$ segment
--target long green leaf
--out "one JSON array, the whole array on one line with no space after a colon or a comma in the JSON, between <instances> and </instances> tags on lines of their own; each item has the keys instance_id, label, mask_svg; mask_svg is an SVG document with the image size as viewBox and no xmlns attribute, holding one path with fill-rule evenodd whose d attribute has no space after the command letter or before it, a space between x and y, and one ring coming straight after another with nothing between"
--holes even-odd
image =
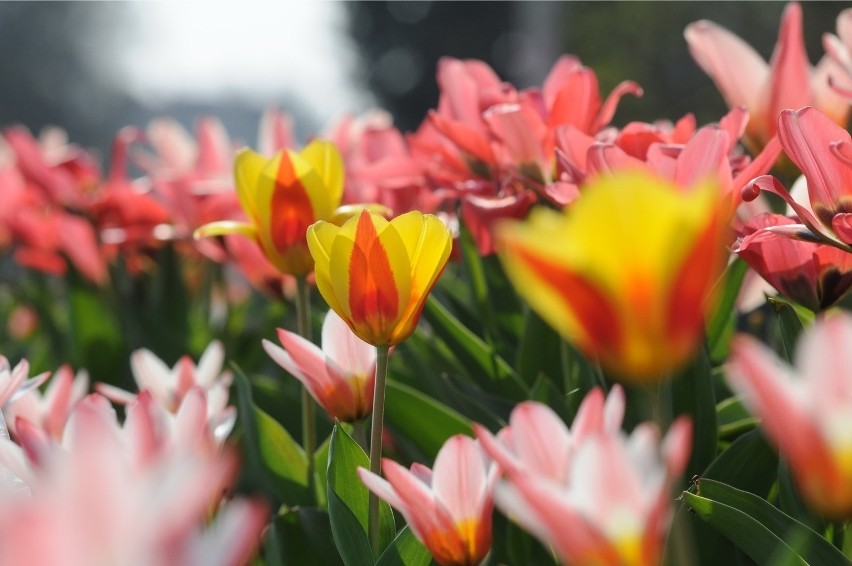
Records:
<instances>
[{"instance_id":1,"label":"long green leaf","mask_svg":"<svg viewBox=\"0 0 852 566\"><path fill-rule=\"evenodd\" d=\"M470 421L452 409L417 390L389 379L386 392L385 416L389 424L409 438L428 458L434 458L447 439L456 434L473 435Z\"/></svg>"},{"instance_id":2,"label":"long green leaf","mask_svg":"<svg viewBox=\"0 0 852 566\"><path fill-rule=\"evenodd\" d=\"M732 334L736 317L735 302L749 267L742 259L738 258L728 266L720 283L721 289L718 305L707 324L706 331L708 347L714 360L723 359L727 354L727 342Z\"/></svg>"},{"instance_id":3,"label":"long green leaf","mask_svg":"<svg viewBox=\"0 0 852 566\"><path fill-rule=\"evenodd\" d=\"M369 457L340 425L335 425L332 434L329 452L328 477L328 504L333 536L342 557L347 566L360 566L374 563L368 537L368 504L369 492L356 473L358 467L369 468ZM391 507L380 500L380 509L379 548L375 550L377 555L393 541L396 533Z\"/></svg>"},{"instance_id":4,"label":"long green leaf","mask_svg":"<svg viewBox=\"0 0 852 566\"><path fill-rule=\"evenodd\" d=\"M432 562L431 554L415 536L408 526L405 526L396 537L393 542L380 557L375 566L429 566Z\"/></svg>"},{"instance_id":5,"label":"long green leaf","mask_svg":"<svg viewBox=\"0 0 852 566\"><path fill-rule=\"evenodd\" d=\"M300 507L288 511L275 519L266 535L265 553L269 566L303 566L307 564L321 564L325 566L342 566L343 563L335 547L330 526L329 514L320 509L309 507Z\"/></svg>"},{"instance_id":6,"label":"long green leaf","mask_svg":"<svg viewBox=\"0 0 852 566\"><path fill-rule=\"evenodd\" d=\"M422 315L432 326L436 334L449 345L461 363L474 375L484 375L490 377L492 384L506 394L518 399L525 397L526 389L523 383L511 367L505 360L494 353L492 348L456 318L442 304L431 296L427 301Z\"/></svg>"},{"instance_id":7,"label":"long green leaf","mask_svg":"<svg viewBox=\"0 0 852 566\"><path fill-rule=\"evenodd\" d=\"M302 449L284 428L272 417L253 404L251 387L246 377L238 367L234 366L238 408L239 421L244 432L246 457L251 465L261 477L259 479L277 499L288 505L309 504L312 500L307 488L307 464L305 455Z\"/></svg>"},{"instance_id":8,"label":"long green leaf","mask_svg":"<svg viewBox=\"0 0 852 566\"><path fill-rule=\"evenodd\" d=\"M778 509L761 497L716 481L705 479L698 482L698 495L705 498L730 506L744 513L768 529L782 540L796 540L798 553L807 563L822 566L849 566L849 562L838 549L813 530Z\"/></svg>"},{"instance_id":9,"label":"long green leaf","mask_svg":"<svg viewBox=\"0 0 852 566\"><path fill-rule=\"evenodd\" d=\"M718 436L717 425L717 415L711 366L706 352L702 348L693 362L672 382L672 406L674 415L689 415L693 423L693 450L687 470L688 475L702 472L716 456Z\"/></svg>"},{"instance_id":10,"label":"long green leaf","mask_svg":"<svg viewBox=\"0 0 852 566\"><path fill-rule=\"evenodd\" d=\"M532 386L540 375L544 375L554 381L559 379L562 372L561 355L561 338L554 330L531 309L526 308L525 313L524 324L517 355L517 362L518 374L525 383Z\"/></svg>"},{"instance_id":11,"label":"long green leaf","mask_svg":"<svg viewBox=\"0 0 852 566\"><path fill-rule=\"evenodd\" d=\"M802 559L780 538L756 520L745 513L735 508L710 499L687 492L683 492L683 498L696 514L731 540L752 559L759 564L766 564L783 556L792 556L796 558L792 563L798 566L810 566Z\"/></svg>"},{"instance_id":12,"label":"long green leaf","mask_svg":"<svg viewBox=\"0 0 852 566\"><path fill-rule=\"evenodd\" d=\"M713 479L758 495L767 496L777 476L778 457L776 452L766 441L758 428L741 436L714 460L701 476L702 478Z\"/></svg>"}]
</instances>

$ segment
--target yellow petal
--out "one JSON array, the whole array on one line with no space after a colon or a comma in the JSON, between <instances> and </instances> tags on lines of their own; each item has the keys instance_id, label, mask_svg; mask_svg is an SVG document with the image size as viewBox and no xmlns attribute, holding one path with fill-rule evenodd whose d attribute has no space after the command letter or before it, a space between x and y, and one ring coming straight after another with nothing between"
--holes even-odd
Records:
<instances>
[{"instance_id":1,"label":"yellow petal","mask_svg":"<svg viewBox=\"0 0 852 566\"><path fill-rule=\"evenodd\" d=\"M363 209L373 213L388 217L392 215L392 210L384 205L373 203L368 204L353 204L340 206L333 211L331 219L329 221L337 225L341 225L353 217L358 216Z\"/></svg>"},{"instance_id":2,"label":"yellow petal","mask_svg":"<svg viewBox=\"0 0 852 566\"><path fill-rule=\"evenodd\" d=\"M234 221L218 221L206 224L196 229L193 233L193 237L196 239L207 237L231 234L240 234L250 238L255 238L257 235L257 231L254 225L246 223Z\"/></svg>"},{"instance_id":3,"label":"yellow petal","mask_svg":"<svg viewBox=\"0 0 852 566\"><path fill-rule=\"evenodd\" d=\"M315 276L318 289L321 295L336 313L345 320L349 319L348 310L344 306L345 296L340 298L335 294L332 280L330 256L334 241L340 230L337 226L320 221L310 226L307 232L307 241L310 252L315 262ZM336 270L334 275L339 277L343 276Z\"/></svg>"},{"instance_id":4,"label":"yellow petal","mask_svg":"<svg viewBox=\"0 0 852 566\"><path fill-rule=\"evenodd\" d=\"M332 142L321 140L314 140L303 149L300 154L311 166L321 179L325 189L321 196L328 202L328 209L332 210L338 206L342 198L344 187L344 167L343 160L337 148ZM329 217L321 217L326 220Z\"/></svg>"},{"instance_id":5,"label":"yellow petal","mask_svg":"<svg viewBox=\"0 0 852 566\"><path fill-rule=\"evenodd\" d=\"M256 220L258 207L256 196L257 187L261 172L268 163L269 159L247 148L243 148L238 153L235 159L234 169L237 194L242 207L251 220Z\"/></svg>"}]
</instances>

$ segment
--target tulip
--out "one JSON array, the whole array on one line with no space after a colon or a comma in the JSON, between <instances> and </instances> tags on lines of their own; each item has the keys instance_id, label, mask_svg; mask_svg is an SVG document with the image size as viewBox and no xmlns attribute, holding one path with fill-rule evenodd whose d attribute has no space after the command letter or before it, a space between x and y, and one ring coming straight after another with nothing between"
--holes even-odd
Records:
<instances>
[{"instance_id":1,"label":"tulip","mask_svg":"<svg viewBox=\"0 0 852 566\"><path fill-rule=\"evenodd\" d=\"M852 252L852 214L848 204L852 191L852 138L846 130L836 125L829 117L812 107L806 107L799 110L784 110L778 118L778 136L784 151L801 170L806 179L808 202L798 202L778 180L771 176L762 176L755 179L743 189L743 199L750 200L755 199L761 190L773 193L784 199L802 223L768 229L795 239L825 243Z\"/></svg>"},{"instance_id":2,"label":"tulip","mask_svg":"<svg viewBox=\"0 0 852 566\"><path fill-rule=\"evenodd\" d=\"M677 419L661 443L656 425L641 423L629 436L620 430L625 408L624 392L616 385L606 399L600 389L594 390L584 399L570 430L548 406L533 402L523 402L512 411L509 425L495 437L478 425L476 431L485 451L498 463L506 478L495 487L495 501L499 509L555 551L558 558L566 564L616 566L653 566L659 563L671 515L669 490L676 479L683 471L689 456L691 425L685 417Z\"/></svg>"},{"instance_id":3,"label":"tulip","mask_svg":"<svg viewBox=\"0 0 852 566\"><path fill-rule=\"evenodd\" d=\"M814 510L832 519L843 520L852 518L852 377L852 361L849 346L852 341L852 316L838 313L818 319L802 336L795 351L793 368L780 361L774 353L754 339L745 335L737 335L732 344L732 354L727 367L727 379L732 388L743 396L744 401L762 421L762 427L788 462L803 498Z\"/></svg>"},{"instance_id":4,"label":"tulip","mask_svg":"<svg viewBox=\"0 0 852 566\"><path fill-rule=\"evenodd\" d=\"M329 310L325 318L322 330L322 349L298 335L278 328L278 337L284 349L267 340L263 340L263 347L273 360L299 380L331 418L346 422L359 421L370 414L375 380L376 358L376 349L354 335L346 324L334 311Z\"/></svg>"},{"instance_id":5,"label":"tulip","mask_svg":"<svg viewBox=\"0 0 852 566\"><path fill-rule=\"evenodd\" d=\"M636 172L601 177L585 186L582 197L564 213L535 209L526 222L506 222L498 232L498 248L508 275L515 288L546 321L588 355L598 357L602 363L622 377L635 380L658 378L684 364L692 356L703 334L704 316L713 303L711 290L724 266L724 205L717 187L709 183L685 192L661 179Z\"/></svg>"},{"instance_id":6,"label":"tulip","mask_svg":"<svg viewBox=\"0 0 852 566\"><path fill-rule=\"evenodd\" d=\"M397 345L413 333L429 292L446 265L452 246L450 230L436 217L415 211L404 214L390 221L377 214L365 210L339 227L321 220L308 229L308 245L316 263L315 271L318 289L325 300L361 340L377 346Z\"/></svg>"},{"instance_id":7,"label":"tulip","mask_svg":"<svg viewBox=\"0 0 852 566\"><path fill-rule=\"evenodd\" d=\"M766 229L775 226L793 225L795 221L783 215L764 213L751 220L745 227L746 235L739 240L733 250L777 290L800 304L814 311L824 310L842 298L852 286L852 254L828 245L793 240Z\"/></svg>"},{"instance_id":8,"label":"tulip","mask_svg":"<svg viewBox=\"0 0 852 566\"><path fill-rule=\"evenodd\" d=\"M474 566L483 560L491 547L492 537L493 488L497 477L496 469L489 461L476 441L464 435L457 435L448 439L437 455L433 471L417 462L408 470L391 460L385 459L382 464L386 480L362 468L357 469L360 479L369 489L396 509L404 516L411 530L432 554L436 562L442 566Z\"/></svg>"},{"instance_id":9,"label":"tulip","mask_svg":"<svg viewBox=\"0 0 852 566\"><path fill-rule=\"evenodd\" d=\"M39 427L47 434L56 439L61 439L65 429L65 425L71 412L79 401L83 399L87 392L89 384L89 379L86 371L82 370L74 374L70 366L63 364L52 377L43 395L36 387L31 390L9 406L5 412L10 431L17 436L15 425L18 417L24 418Z\"/></svg>"},{"instance_id":10,"label":"tulip","mask_svg":"<svg viewBox=\"0 0 852 566\"><path fill-rule=\"evenodd\" d=\"M751 149L755 152L764 146L775 134L777 117L782 110L810 105L816 106L831 116L835 122L845 126L849 111L848 103L830 88L828 81L829 72L838 67L829 57L824 57L815 68L810 65L805 48L802 27L802 8L797 2L791 2L784 11L780 26L778 40L769 64L745 42L725 28L706 20L691 23L685 30L684 35L693 58L714 81L730 107L745 106L752 117L748 125L747 139Z\"/></svg>"},{"instance_id":11,"label":"tulip","mask_svg":"<svg viewBox=\"0 0 852 566\"><path fill-rule=\"evenodd\" d=\"M314 141L298 153L285 149L270 159L245 148L237 155L235 163L235 179L240 202L249 222L221 221L208 224L195 231L196 237L239 233L256 240L270 262L283 272L299 276L307 275L313 268L313 260L307 248L305 233L308 227L318 220L330 221L335 215L343 194L343 165L339 153L330 142Z\"/></svg>"}]
</instances>

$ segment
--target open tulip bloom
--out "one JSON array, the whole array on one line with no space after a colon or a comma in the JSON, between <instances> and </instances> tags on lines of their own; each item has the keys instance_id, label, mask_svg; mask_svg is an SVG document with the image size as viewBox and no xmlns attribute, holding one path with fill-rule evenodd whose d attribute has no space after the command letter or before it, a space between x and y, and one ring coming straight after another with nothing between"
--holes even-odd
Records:
<instances>
[{"instance_id":1,"label":"open tulip bloom","mask_svg":"<svg viewBox=\"0 0 852 566\"><path fill-rule=\"evenodd\" d=\"M408 470L391 460L385 459L383 463L384 479L362 468L358 470L359 476L371 491L402 513L415 535L431 552L436 562L442 566L475 566L483 560L490 549L492 535L493 489L497 476L496 469L475 440L463 435L456 435L447 440L437 455L433 470L417 462Z\"/></svg>"},{"instance_id":2,"label":"open tulip bloom","mask_svg":"<svg viewBox=\"0 0 852 566\"><path fill-rule=\"evenodd\" d=\"M376 366L376 349L354 335L347 325L333 310L329 310L324 320L322 331L322 349L298 335L279 328L278 337L283 349L267 340L263 340L263 347L273 360L299 380L331 418L346 422L358 421L368 416L372 408Z\"/></svg>"},{"instance_id":3,"label":"open tulip bloom","mask_svg":"<svg viewBox=\"0 0 852 566\"><path fill-rule=\"evenodd\" d=\"M805 500L817 511L831 518L848 520L852 515L852 360L849 353L852 340L852 318L847 314L829 314L803 334L797 346L794 368L787 366L773 353L754 339L744 335L738 336L733 345L733 353L727 367L728 381L735 390L742 394L746 403L762 421L762 425L768 436L779 448L780 454L787 459Z\"/></svg>"}]
</instances>

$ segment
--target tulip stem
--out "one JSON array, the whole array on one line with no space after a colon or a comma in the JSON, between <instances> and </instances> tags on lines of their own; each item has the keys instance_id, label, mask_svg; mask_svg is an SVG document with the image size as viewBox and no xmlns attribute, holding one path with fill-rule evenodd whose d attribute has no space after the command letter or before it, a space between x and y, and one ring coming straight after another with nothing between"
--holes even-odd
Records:
<instances>
[{"instance_id":1,"label":"tulip stem","mask_svg":"<svg viewBox=\"0 0 852 566\"><path fill-rule=\"evenodd\" d=\"M370 445L370 472L379 475L381 467L383 418L384 412L385 384L386 380L389 348L387 345L377 346L376 373L372 414ZM379 501L376 495L370 490L368 504L368 534L371 547L376 554L379 550Z\"/></svg>"},{"instance_id":2,"label":"tulip stem","mask_svg":"<svg viewBox=\"0 0 852 566\"><path fill-rule=\"evenodd\" d=\"M315 488L314 455L316 447L315 407L312 397L304 385L301 388L302 430L303 447L306 457L308 490L312 497L316 497ZM310 315L310 292L305 276L298 276L296 280L296 308L298 333L310 342L312 333Z\"/></svg>"}]
</instances>

